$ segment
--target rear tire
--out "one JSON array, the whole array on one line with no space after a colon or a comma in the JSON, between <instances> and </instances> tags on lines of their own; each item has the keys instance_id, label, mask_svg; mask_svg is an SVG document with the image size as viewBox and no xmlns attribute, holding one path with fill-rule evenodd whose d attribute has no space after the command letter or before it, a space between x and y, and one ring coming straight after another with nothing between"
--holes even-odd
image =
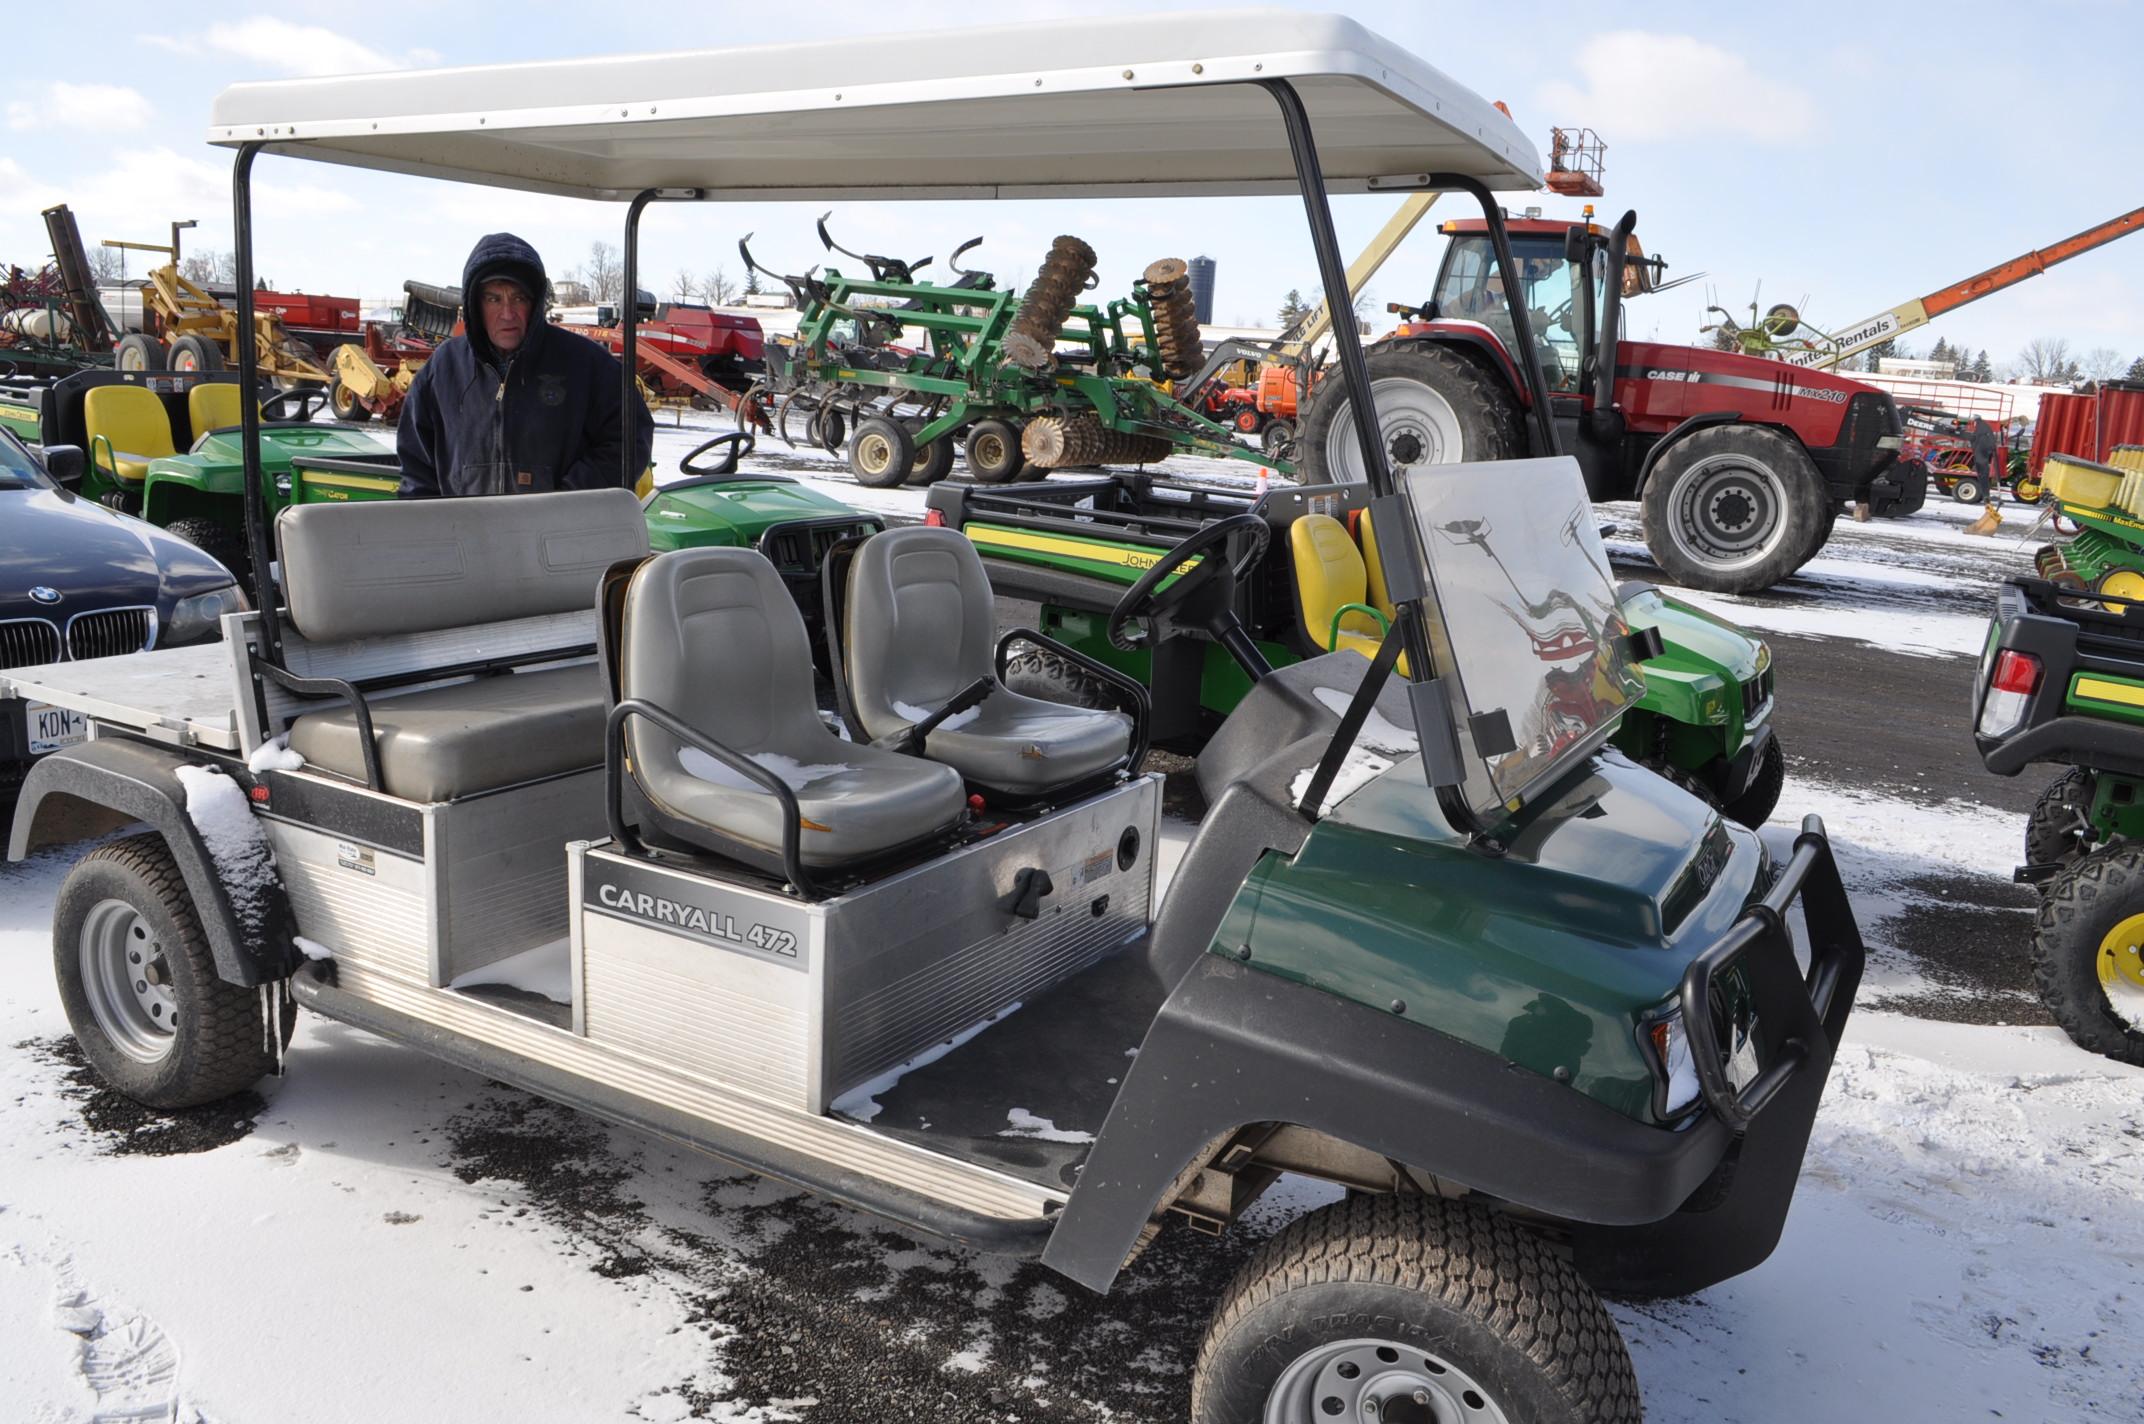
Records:
<instances>
[{"instance_id":1,"label":"rear tire","mask_svg":"<svg viewBox=\"0 0 2144 1424\"><path fill-rule=\"evenodd\" d=\"M249 563L243 533L228 525L206 517L192 516L173 520L164 527L167 533L191 543L221 563L242 581L248 578Z\"/></svg>"},{"instance_id":2,"label":"rear tire","mask_svg":"<svg viewBox=\"0 0 2144 1424\"><path fill-rule=\"evenodd\" d=\"M2060 1025L2079 1046L2121 1062L2144 1067L2144 848L2126 847L2089 854L2052 883L2040 908L2032 946L2034 978L2044 1003Z\"/></svg>"},{"instance_id":3,"label":"rear tire","mask_svg":"<svg viewBox=\"0 0 2144 1424\"><path fill-rule=\"evenodd\" d=\"M916 452L912 437L904 426L884 416L873 416L859 422L849 442L849 466L859 483L871 488L894 488L905 482L914 465Z\"/></svg>"},{"instance_id":4,"label":"rear tire","mask_svg":"<svg viewBox=\"0 0 2144 1424\"><path fill-rule=\"evenodd\" d=\"M372 413L362 403L354 391L350 390L338 376L331 378L328 390L328 401L331 412L336 420L347 423L362 424L369 423Z\"/></svg>"},{"instance_id":5,"label":"rear tire","mask_svg":"<svg viewBox=\"0 0 2144 1424\"><path fill-rule=\"evenodd\" d=\"M1664 572L1679 585L1707 592L1752 593L1782 581L1821 546L1829 505L1828 493L1811 458L1794 440L1767 428L1725 424L1701 429L1675 443L1659 459L1641 497L1647 547Z\"/></svg>"},{"instance_id":6,"label":"rear tire","mask_svg":"<svg viewBox=\"0 0 2144 1424\"><path fill-rule=\"evenodd\" d=\"M114 349L114 365L117 370L136 372L161 371L166 369L166 350L157 338L141 333L128 333L120 338Z\"/></svg>"},{"instance_id":7,"label":"rear tire","mask_svg":"<svg viewBox=\"0 0 2144 1424\"><path fill-rule=\"evenodd\" d=\"M2091 851L2088 819L2094 792L2091 772L2083 768L2069 767L2042 791L2028 819L2023 842L2027 865L2073 864Z\"/></svg>"},{"instance_id":8,"label":"rear tire","mask_svg":"<svg viewBox=\"0 0 2144 1424\"><path fill-rule=\"evenodd\" d=\"M1775 811L1784 787L1786 765L1782 745L1776 736L1766 745L1756 774L1742 795L1725 804L1723 810L1728 817L1753 830L1763 827Z\"/></svg>"},{"instance_id":9,"label":"rear tire","mask_svg":"<svg viewBox=\"0 0 2144 1424\"><path fill-rule=\"evenodd\" d=\"M1213 1317L1199 1355L1191 1409L1194 1424L1321 1424L1325 1420L1461 1420L1510 1424L1635 1424L1643 1418L1637 1382L1621 1337L1596 1295L1568 1262L1537 1237L1486 1211L1442 1199L1380 1195L1347 1199L1305 1216L1266 1243L1237 1276Z\"/></svg>"},{"instance_id":10,"label":"rear tire","mask_svg":"<svg viewBox=\"0 0 2144 1424\"><path fill-rule=\"evenodd\" d=\"M927 444L920 450L908 480L910 485L927 486L945 478L951 471L955 459L954 438L949 434Z\"/></svg>"},{"instance_id":11,"label":"rear tire","mask_svg":"<svg viewBox=\"0 0 2144 1424\"><path fill-rule=\"evenodd\" d=\"M1986 492L1985 486L1978 476L1966 476L1955 481L1952 488L1952 495L1957 502L1974 506L1983 502Z\"/></svg>"},{"instance_id":12,"label":"rear tire","mask_svg":"<svg viewBox=\"0 0 2144 1424\"><path fill-rule=\"evenodd\" d=\"M1404 347L1373 351L1367 358L1373 402L1377 408L1388 461L1395 471L1412 465L1508 459L1522 453L1524 444L1517 401L1507 389L1468 359L1436 347ZM1317 385L1295 440L1300 481L1310 484L1363 482L1366 477L1346 383L1331 375Z\"/></svg>"},{"instance_id":13,"label":"rear tire","mask_svg":"<svg viewBox=\"0 0 2144 1424\"><path fill-rule=\"evenodd\" d=\"M1017 480L1026 466L1019 430L1010 422L998 419L985 419L972 426L967 434L964 453L969 476L978 483L999 484Z\"/></svg>"},{"instance_id":14,"label":"rear tire","mask_svg":"<svg viewBox=\"0 0 2144 1424\"><path fill-rule=\"evenodd\" d=\"M225 368L221 349L206 338L196 334L189 333L176 338L171 344L168 355L169 369L175 372L196 373L219 372Z\"/></svg>"},{"instance_id":15,"label":"rear tire","mask_svg":"<svg viewBox=\"0 0 2144 1424\"><path fill-rule=\"evenodd\" d=\"M84 1056L106 1085L152 1108L175 1109L216 1101L248 1087L275 1067L276 1056L266 1045L259 993L221 981L184 879L161 836L146 833L108 844L82 858L64 880L55 904L53 938L55 969L64 1010ZM278 1030L286 1044L295 1020L295 1004L288 1000ZM152 966L161 982L150 983Z\"/></svg>"}]
</instances>

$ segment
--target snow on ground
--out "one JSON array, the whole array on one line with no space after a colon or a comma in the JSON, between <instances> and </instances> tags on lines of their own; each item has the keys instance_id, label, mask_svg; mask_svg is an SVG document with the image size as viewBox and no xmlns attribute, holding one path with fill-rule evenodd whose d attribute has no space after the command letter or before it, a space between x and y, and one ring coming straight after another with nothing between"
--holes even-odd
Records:
<instances>
[{"instance_id":1,"label":"snow on ground","mask_svg":"<svg viewBox=\"0 0 2144 1424\"><path fill-rule=\"evenodd\" d=\"M1177 1421L1204 1312L1249 1245L1167 1232L1113 1294L1098 1299L1034 1267L905 1239L850 1211L804 1199L629 1130L613 1129L344 1027L301 1015L287 1075L235 1100L167 1121L97 1090L72 1052L49 967L51 902L73 851L0 870L0 1420L35 1423L150 1418L223 1423L509 1417L522 1424L705 1418L752 1423L880 1418ZM2144 1073L2079 1051L2055 1029L1997 1023L2030 996L1945 980L1913 934L1950 886L2005 882L2018 851L2018 817L1957 800L1818 783L1796 774L1785 805L1823 815L1872 949L1871 970L1827 1093L1781 1248L1758 1270L1687 1300L1615 1304L1655 1424L1802 1424L1811 1419L2129 1421L2144 1411ZM1830 635L1975 653L1988 574L2026 557L2013 540L1977 541L1957 532L1971 512L1936 504L1909 520L1849 524L1804 577L1730 615L1753 623L1813 607ZM783 467L865 507L917 518L922 491L861 492L830 456L781 454ZM1934 994L1976 999L1988 1022L1944 1022L1878 1008ZM1330 1197L1323 1188L1289 1180L1257 1210L1250 1236ZM1976 910L2006 963L2022 955L2023 911ZM1193 828L1165 821L1161 869L1173 872ZM710 432L664 429L657 445L671 459ZM1055 1130L1023 1111L1008 1129ZM1765 833L1784 854L1792 825ZM499 966L510 983L535 966Z\"/></svg>"}]
</instances>

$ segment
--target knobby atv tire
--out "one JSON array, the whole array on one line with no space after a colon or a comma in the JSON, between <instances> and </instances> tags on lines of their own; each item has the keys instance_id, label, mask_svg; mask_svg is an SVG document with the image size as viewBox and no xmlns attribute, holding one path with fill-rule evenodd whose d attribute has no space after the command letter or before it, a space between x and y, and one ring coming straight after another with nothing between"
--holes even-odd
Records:
<instances>
[{"instance_id":1,"label":"knobby atv tire","mask_svg":"<svg viewBox=\"0 0 2144 1424\"><path fill-rule=\"evenodd\" d=\"M1385 435L1388 460L1395 470L1411 464L1510 459L1526 452L1519 403L1502 381L1465 356L1432 346L1384 348L1367 354L1368 375L1374 392L1380 382L1403 381L1422 386L1449 407L1454 424L1430 450L1393 405L1380 405L1380 426ZM1359 445L1348 444L1343 460L1335 461L1331 447L1336 429L1346 441L1355 441L1351 399L1345 381L1332 377L1318 383L1293 436L1298 483L1310 484L1359 482L1364 478Z\"/></svg>"},{"instance_id":2,"label":"knobby atv tire","mask_svg":"<svg viewBox=\"0 0 2144 1424\"><path fill-rule=\"evenodd\" d=\"M2071 864L2090 851L2088 818L2093 796L2092 774L2084 768L2069 767L2042 791L2028 819L2024 839L2025 861L2031 865Z\"/></svg>"},{"instance_id":3,"label":"knobby atv tire","mask_svg":"<svg viewBox=\"0 0 2144 1424\"><path fill-rule=\"evenodd\" d=\"M195 546L215 559L240 579L245 579L250 566L242 532L224 523L205 517L190 516L173 520L165 526L166 532Z\"/></svg>"},{"instance_id":4,"label":"knobby atv tire","mask_svg":"<svg viewBox=\"0 0 2144 1424\"><path fill-rule=\"evenodd\" d=\"M1082 708L1112 710L1118 708L1119 702L1108 693L1106 684L1086 670L1058 655L1043 651L1029 649L1014 654L1007 661L1004 683L1008 690L1021 695Z\"/></svg>"},{"instance_id":5,"label":"knobby atv tire","mask_svg":"<svg viewBox=\"0 0 2144 1424\"><path fill-rule=\"evenodd\" d=\"M2086 856L2052 882L2040 907L2032 945L2034 979L2044 1003L2060 1025L2079 1046L2121 1062L2144 1067L2144 1034L2115 1011L2099 978L2100 949L2110 933L2125 920L2144 913L2144 847L2116 847Z\"/></svg>"},{"instance_id":6,"label":"knobby atv tire","mask_svg":"<svg viewBox=\"0 0 2144 1424\"><path fill-rule=\"evenodd\" d=\"M1680 586L1711 592L1746 593L1772 587L1814 556L1824 541L1833 508L1827 489L1807 452L1793 439L1765 427L1731 424L1699 429L1676 442L1657 460L1640 499L1648 551L1666 574ZM1773 506L1772 518L1761 525L1753 548L1733 551L1686 548L1676 534L1695 542L1707 531L1681 528L1699 512L1682 508L1685 486L1717 471L1739 469L1750 471ZM1727 499L1748 499L1730 492Z\"/></svg>"},{"instance_id":7,"label":"knobby atv tire","mask_svg":"<svg viewBox=\"0 0 2144 1424\"><path fill-rule=\"evenodd\" d=\"M1598 1298L1572 1266L1540 1239L1497 1215L1441 1198L1356 1196L1304 1216L1265 1244L1241 1271L1218 1307L1200 1350L1191 1409L1194 1424L1242 1424L1263 1419L1268 1396L1291 1361L1329 1343L1367 1338L1417 1350L1471 1376L1511 1420L1534 1424L1635 1424L1643 1418L1637 1382L1622 1340Z\"/></svg>"},{"instance_id":8,"label":"knobby atv tire","mask_svg":"<svg viewBox=\"0 0 2144 1424\"><path fill-rule=\"evenodd\" d=\"M1776 808L1784 787L1786 765L1782 746L1776 737L1766 744L1756 773L1743 793L1722 807L1727 816L1753 830L1761 828L1769 819Z\"/></svg>"},{"instance_id":9,"label":"knobby atv tire","mask_svg":"<svg viewBox=\"0 0 2144 1424\"><path fill-rule=\"evenodd\" d=\"M212 955L182 875L160 835L144 834L107 844L82 858L64 880L55 903L53 930L55 970L63 1008L85 1058L106 1085L152 1108L175 1109L213 1102L247 1087L275 1068L275 1054L265 1046L260 992L218 979ZM114 1045L91 1009L83 980L79 942L91 910L104 900L121 900L140 916L168 966L178 1026L164 1055L152 1064L131 1056ZM295 1021L295 1002L286 998L279 1031L286 1045Z\"/></svg>"},{"instance_id":10,"label":"knobby atv tire","mask_svg":"<svg viewBox=\"0 0 2144 1424\"><path fill-rule=\"evenodd\" d=\"M1716 810L1721 809L1721 802L1712 787L1694 773L1661 760L1646 760L1640 764Z\"/></svg>"}]
</instances>

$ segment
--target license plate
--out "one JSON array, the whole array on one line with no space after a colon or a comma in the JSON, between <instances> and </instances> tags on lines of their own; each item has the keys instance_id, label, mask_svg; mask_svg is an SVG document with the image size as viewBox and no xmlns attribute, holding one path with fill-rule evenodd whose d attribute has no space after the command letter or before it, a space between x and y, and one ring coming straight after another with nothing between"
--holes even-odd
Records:
<instances>
[{"instance_id":1,"label":"license plate","mask_svg":"<svg viewBox=\"0 0 2144 1424\"><path fill-rule=\"evenodd\" d=\"M86 716L83 712L30 701L26 705L29 751L32 755L45 753L86 740Z\"/></svg>"}]
</instances>

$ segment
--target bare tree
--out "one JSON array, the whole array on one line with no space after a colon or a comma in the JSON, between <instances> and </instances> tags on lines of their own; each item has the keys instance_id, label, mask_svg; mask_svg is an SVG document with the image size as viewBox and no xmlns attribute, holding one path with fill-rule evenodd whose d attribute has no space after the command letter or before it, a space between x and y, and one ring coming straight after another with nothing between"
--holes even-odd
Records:
<instances>
[{"instance_id":1,"label":"bare tree","mask_svg":"<svg viewBox=\"0 0 2144 1424\"><path fill-rule=\"evenodd\" d=\"M697 282L689 271L681 268L674 274L672 299L678 303L690 302L697 292Z\"/></svg>"},{"instance_id":2,"label":"bare tree","mask_svg":"<svg viewBox=\"0 0 2144 1424\"><path fill-rule=\"evenodd\" d=\"M2056 337L2043 337L2032 340L2020 352L2012 367L2017 375L2031 382L2053 382L2063 380L2073 363L2067 339Z\"/></svg>"},{"instance_id":3,"label":"bare tree","mask_svg":"<svg viewBox=\"0 0 2144 1424\"><path fill-rule=\"evenodd\" d=\"M737 298L738 290L735 282L722 267L718 266L707 273L702 280L700 290L705 301L711 306L722 306L730 304Z\"/></svg>"},{"instance_id":4,"label":"bare tree","mask_svg":"<svg viewBox=\"0 0 2144 1424\"><path fill-rule=\"evenodd\" d=\"M112 284L120 280L123 270L120 251L100 246L90 249L87 254L93 280L99 284Z\"/></svg>"},{"instance_id":5,"label":"bare tree","mask_svg":"<svg viewBox=\"0 0 2144 1424\"><path fill-rule=\"evenodd\" d=\"M2077 364L2084 377L2097 383L2122 378L2129 364L2115 349L2102 346L2087 351L2079 358Z\"/></svg>"},{"instance_id":6,"label":"bare tree","mask_svg":"<svg viewBox=\"0 0 2144 1424\"><path fill-rule=\"evenodd\" d=\"M603 303L617 301L622 291L622 267L619 249L608 242L597 240L591 244L588 261L582 270L582 279L587 283L594 302Z\"/></svg>"}]
</instances>

